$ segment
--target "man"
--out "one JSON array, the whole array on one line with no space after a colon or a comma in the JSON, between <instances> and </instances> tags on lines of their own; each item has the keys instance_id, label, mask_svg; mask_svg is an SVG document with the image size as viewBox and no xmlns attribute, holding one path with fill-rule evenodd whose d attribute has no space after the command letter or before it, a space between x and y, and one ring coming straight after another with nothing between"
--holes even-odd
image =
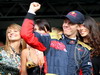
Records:
<instances>
[{"instance_id":1,"label":"man","mask_svg":"<svg viewBox=\"0 0 100 75\"><path fill-rule=\"evenodd\" d=\"M39 50L44 51L44 52L46 56L46 62L47 66L45 67L45 71L46 73L50 73L60 75L79 75L79 72L81 68L82 70L83 75L91 75L92 73L91 69L92 67L90 58L89 51L88 49L92 49L90 47L79 41L78 40L76 34L77 36L77 30L80 24L82 24L84 21L84 15L78 11L72 11L68 13L65 17L64 22L62 26L63 27L63 31L62 38L58 39L53 38L49 35L51 34L41 35L40 34L35 32L33 34L34 28L34 20L33 20L35 16L35 12L40 9L41 5L39 3L35 2L34 2L30 4L30 7L22 26L21 33L22 38L31 46L38 49Z\"/></svg>"}]
</instances>

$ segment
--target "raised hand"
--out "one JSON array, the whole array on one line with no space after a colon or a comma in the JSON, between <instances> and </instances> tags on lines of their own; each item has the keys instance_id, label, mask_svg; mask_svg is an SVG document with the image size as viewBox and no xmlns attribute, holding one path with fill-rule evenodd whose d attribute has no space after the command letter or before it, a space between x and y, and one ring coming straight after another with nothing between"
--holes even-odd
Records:
<instances>
[{"instance_id":1,"label":"raised hand","mask_svg":"<svg viewBox=\"0 0 100 75\"><path fill-rule=\"evenodd\" d=\"M39 10L41 6L38 2L37 2L33 2L30 4L29 11L27 12L32 13L34 14L37 10Z\"/></svg>"}]
</instances>

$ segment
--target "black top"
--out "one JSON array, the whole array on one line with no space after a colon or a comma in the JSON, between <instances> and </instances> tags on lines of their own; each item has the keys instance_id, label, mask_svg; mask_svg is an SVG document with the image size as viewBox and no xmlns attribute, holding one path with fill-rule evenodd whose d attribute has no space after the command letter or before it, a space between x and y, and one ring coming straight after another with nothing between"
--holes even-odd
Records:
<instances>
[{"instance_id":1,"label":"black top","mask_svg":"<svg viewBox=\"0 0 100 75\"><path fill-rule=\"evenodd\" d=\"M43 69L43 67L41 70L39 66L35 66L37 67L28 68L27 70L27 74L30 75L45 75Z\"/></svg>"}]
</instances>

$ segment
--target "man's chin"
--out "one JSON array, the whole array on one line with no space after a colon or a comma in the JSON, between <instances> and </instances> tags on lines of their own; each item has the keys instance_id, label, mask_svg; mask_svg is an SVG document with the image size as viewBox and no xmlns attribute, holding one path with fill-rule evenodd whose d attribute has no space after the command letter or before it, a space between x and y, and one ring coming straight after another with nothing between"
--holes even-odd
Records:
<instances>
[{"instance_id":1,"label":"man's chin","mask_svg":"<svg viewBox=\"0 0 100 75\"><path fill-rule=\"evenodd\" d=\"M64 33L65 36L70 36L70 34L68 33Z\"/></svg>"}]
</instances>

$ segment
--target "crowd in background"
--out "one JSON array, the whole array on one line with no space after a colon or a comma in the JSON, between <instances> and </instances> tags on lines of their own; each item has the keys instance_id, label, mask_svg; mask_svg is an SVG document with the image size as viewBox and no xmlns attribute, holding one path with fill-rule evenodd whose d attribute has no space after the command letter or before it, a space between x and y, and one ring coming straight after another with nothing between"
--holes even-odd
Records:
<instances>
[{"instance_id":1,"label":"crowd in background","mask_svg":"<svg viewBox=\"0 0 100 75\"><path fill-rule=\"evenodd\" d=\"M88 54L84 53L84 56L87 56L81 59L82 61L77 70L74 70L78 72L75 73L75 75L79 75L77 73L80 75L100 75L100 23L95 21L95 19L89 16L85 16L84 20L82 23L79 19L77 23L75 19L75 21L72 21L69 17L69 15L72 13L67 14L66 18L64 18L64 21L63 28L51 27L50 26L48 21L44 19L39 19L35 20L35 22L33 21L35 12L40 9L38 6L39 5L34 4L34 6L30 5L30 7L28 13L25 18L23 23L22 26L17 24L13 24L9 25L7 29L5 34L6 38L5 37L6 41L4 42L0 41L0 74L3 75L11 74L12 75L44 75L47 73L51 73L59 75L65 75L66 73L67 72L61 70L66 70L65 66L69 64L69 61L68 64L66 64L64 63L68 60L65 59L71 59L69 60L72 64L73 65L69 65L69 69L70 69L73 71L73 75L74 75L74 72L73 67L75 62L71 62L74 60L71 56L75 57L71 54L68 55L69 57L62 56L67 54L65 54L67 50L65 49L64 48L64 52L59 50L60 55L56 54L59 52L56 52L52 49L50 47L58 46L57 48L63 49L62 48L63 44L54 40L60 40L67 39L67 41L70 41L71 39L70 45L70 47L68 44L68 47L74 49L73 47L74 47L78 44L75 44L75 46L71 46L77 41L74 41L78 38L79 41L83 41L78 43L82 46L77 46L79 51L86 49L88 50L87 53ZM63 29L65 28L64 24L66 23L67 23L72 26L79 25L79 27L75 30L74 28L75 36L77 36L77 37L69 39L71 37L69 37L70 33ZM49 43L53 41L47 41L50 39L54 39L52 45L48 46L48 42ZM84 68L86 65L87 67L86 62L88 62L89 67ZM24 30L22 29L25 29L25 25L27 29L28 27L29 29L31 31L28 31L28 29ZM80 14L79 12L75 11L71 14L76 13ZM32 25L34 25L34 31L32 31ZM61 67L58 67L58 64L60 63L60 66ZM50 66L56 66L56 68L53 67L53 68ZM60 59L58 58L63 58L66 60ZM54 64L52 63L56 61L56 64ZM87 69L88 71L89 72L85 73ZM58 70L54 70L58 68L60 68ZM51 57L50 58L49 55L51 54ZM71 74L69 70L68 73ZM30 29L28 26L29 23ZM64 34L69 34L68 35L64 35ZM34 12L32 11L34 8ZM90 60L91 58L91 62L89 62ZM56 43L56 45L54 44L53 43ZM90 69L92 69L92 70L91 72ZM53 54L54 52L56 53L54 54ZM91 56L88 56L89 54ZM52 57L52 56L56 56L54 57ZM63 65L61 65L61 64L65 64ZM68 37L68 38L64 38L67 37ZM48 50L45 49L47 48ZM72 52L74 55L73 51ZM58 61L60 60L61 62ZM78 17L80 17L79 15ZM26 25L27 23L27 27ZM78 34L77 32L78 30ZM64 41L63 43L65 43ZM70 48L69 50L71 50ZM78 55L77 57L79 57ZM79 58L78 60L80 60ZM92 68L91 67L92 64ZM28 34L29 33L31 34ZM25 36L27 37L24 37ZM51 60L53 61L50 61ZM65 69L62 69L63 68ZM92 72L93 71L93 74Z\"/></svg>"}]
</instances>

